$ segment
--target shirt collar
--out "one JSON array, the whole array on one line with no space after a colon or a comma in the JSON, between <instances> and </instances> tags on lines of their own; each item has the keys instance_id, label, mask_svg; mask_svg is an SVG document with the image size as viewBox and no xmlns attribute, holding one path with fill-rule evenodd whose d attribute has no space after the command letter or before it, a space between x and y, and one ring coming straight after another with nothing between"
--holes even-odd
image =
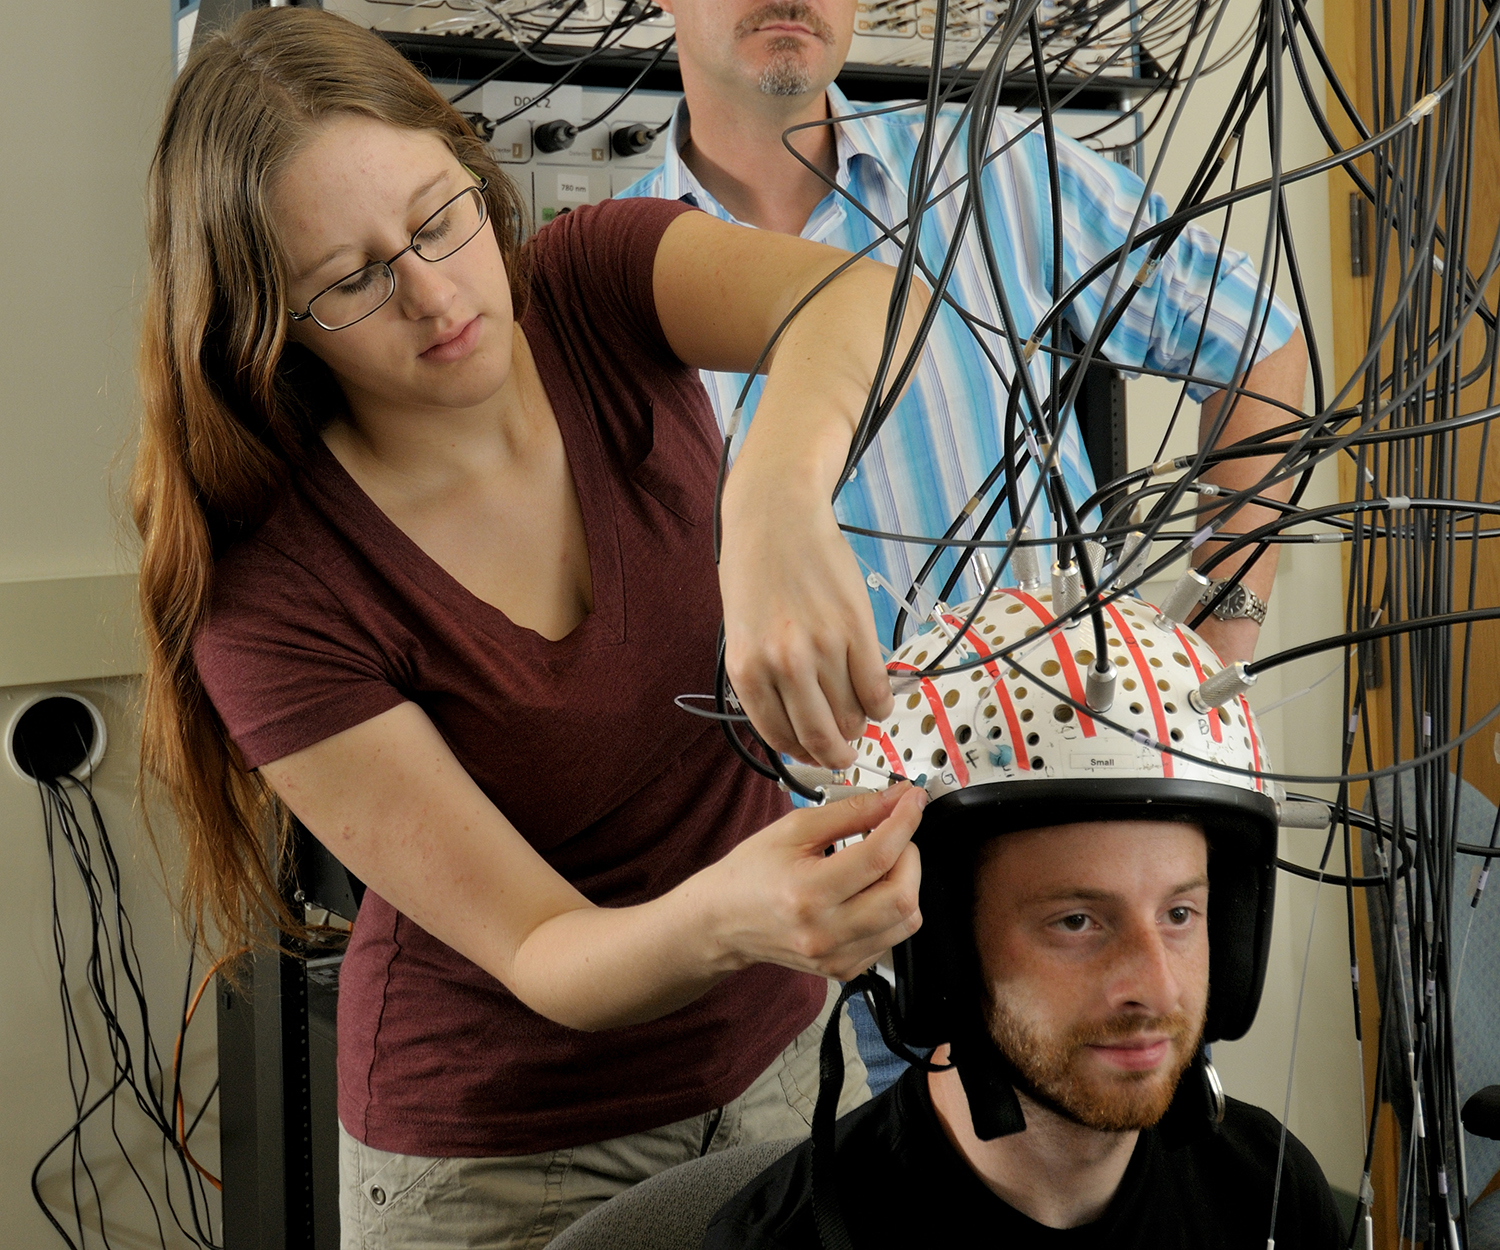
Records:
<instances>
[{"instance_id":1,"label":"shirt collar","mask_svg":"<svg viewBox=\"0 0 1500 1250\"><path fill-rule=\"evenodd\" d=\"M893 161L880 126L856 111L836 85L830 84L827 93L830 114L841 119L834 127L837 157L836 181L841 188L848 190L859 164L869 161L885 177L897 194L904 194L905 183L893 173ZM690 113L684 96L674 111L667 133L666 152L663 165L662 198L686 200L724 220L736 220L702 185L683 160L681 153L690 135ZM808 234L820 233L825 212L819 209L810 220Z\"/></svg>"},{"instance_id":2,"label":"shirt collar","mask_svg":"<svg viewBox=\"0 0 1500 1250\"><path fill-rule=\"evenodd\" d=\"M690 132L690 118L685 96L680 98L674 112L667 132L666 153L663 166L663 199L682 199L693 197L702 208L707 194L682 160L681 150Z\"/></svg>"},{"instance_id":3,"label":"shirt collar","mask_svg":"<svg viewBox=\"0 0 1500 1250\"><path fill-rule=\"evenodd\" d=\"M869 117L850 102L836 85L830 84L827 91L831 115L842 118L836 127L839 155L840 185L847 185L848 169L854 157L866 158L876 166L880 172L897 190L905 191L906 179L901 173L901 162L890 145L887 129L882 123L884 117Z\"/></svg>"}]
</instances>

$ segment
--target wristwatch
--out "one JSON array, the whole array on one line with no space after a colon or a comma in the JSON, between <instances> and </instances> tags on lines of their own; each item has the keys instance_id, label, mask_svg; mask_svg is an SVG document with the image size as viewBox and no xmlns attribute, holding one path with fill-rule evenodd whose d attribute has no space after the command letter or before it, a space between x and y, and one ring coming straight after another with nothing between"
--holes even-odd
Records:
<instances>
[{"instance_id":1,"label":"wristwatch","mask_svg":"<svg viewBox=\"0 0 1500 1250\"><path fill-rule=\"evenodd\" d=\"M1213 615L1220 620L1248 619L1259 625L1263 625L1268 605L1241 583L1229 591L1213 611ZM1211 581L1200 597L1200 602L1206 604L1216 597L1229 579L1219 579Z\"/></svg>"}]
</instances>

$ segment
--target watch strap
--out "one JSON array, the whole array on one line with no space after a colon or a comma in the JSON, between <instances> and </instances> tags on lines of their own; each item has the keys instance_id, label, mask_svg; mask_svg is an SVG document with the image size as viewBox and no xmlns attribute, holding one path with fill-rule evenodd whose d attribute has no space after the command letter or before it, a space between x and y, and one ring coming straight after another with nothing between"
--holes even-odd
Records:
<instances>
[{"instance_id":1,"label":"watch strap","mask_svg":"<svg viewBox=\"0 0 1500 1250\"><path fill-rule=\"evenodd\" d=\"M1250 590L1242 584L1231 591L1214 610L1214 616L1219 620L1248 619L1258 625L1263 625L1268 605ZM1200 602L1206 604L1212 602L1219 594L1229 579L1214 579L1200 596Z\"/></svg>"}]
</instances>

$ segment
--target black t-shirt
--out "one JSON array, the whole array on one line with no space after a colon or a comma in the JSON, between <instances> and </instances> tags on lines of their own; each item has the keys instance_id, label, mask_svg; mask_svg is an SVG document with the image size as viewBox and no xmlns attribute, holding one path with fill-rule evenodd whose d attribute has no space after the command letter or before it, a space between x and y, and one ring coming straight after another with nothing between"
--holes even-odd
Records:
<instances>
[{"instance_id":1,"label":"black t-shirt","mask_svg":"<svg viewBox=\"0 0 1500 1250\"><path fill-rule=\"evenodd\" d=\"M840 1120L837 1132L840 1199L855 1247L988 1245L1005 1249L1103 1247L1116 1250L1266 1250L1280 1124L1266 1112L1231 1098L1223 1124L1189 1144L1168 1151L1155 1129L1142 1132L1118 1191L1099 1221L1078 1228L1056 1229L1041 1225L1012 1208L986 1187L947 1140L931 1104L925 1073L910 1068L887 1092ZM720 1210L709 1227L704 1250L818 1250L811 1189L810 1142L775 1163ZM1325 1178L1309 1151L1288 1133L1275 1236L1276 1250L1331 1250L1343 1244L1338 1216Z\"/></svg>"}]
</instances>

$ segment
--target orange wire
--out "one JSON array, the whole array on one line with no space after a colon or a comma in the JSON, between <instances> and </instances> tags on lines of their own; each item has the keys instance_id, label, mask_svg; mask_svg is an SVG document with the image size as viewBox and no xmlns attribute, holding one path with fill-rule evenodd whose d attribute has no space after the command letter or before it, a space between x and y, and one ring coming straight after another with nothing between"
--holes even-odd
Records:
<instances>
[{"instance_id":1,"label":"orange wire","mask_svg":"<svg viewBox=\"0 0 1500 1250\"><path fill-rule=\"evenodd\" d=\"M222 1182L197 1161L188 1147L185 1120L185 1103L181 1093L180 1076L181 1054L186 1031L211 980L225 964L249 951L248 947L227 954L215 961L205 974L189 1004L174 1046L173 1072L176 1095L177 1138L174 1143L191 1166L214 1187L222 1192Z\"/></svg>"}]
</instances>

